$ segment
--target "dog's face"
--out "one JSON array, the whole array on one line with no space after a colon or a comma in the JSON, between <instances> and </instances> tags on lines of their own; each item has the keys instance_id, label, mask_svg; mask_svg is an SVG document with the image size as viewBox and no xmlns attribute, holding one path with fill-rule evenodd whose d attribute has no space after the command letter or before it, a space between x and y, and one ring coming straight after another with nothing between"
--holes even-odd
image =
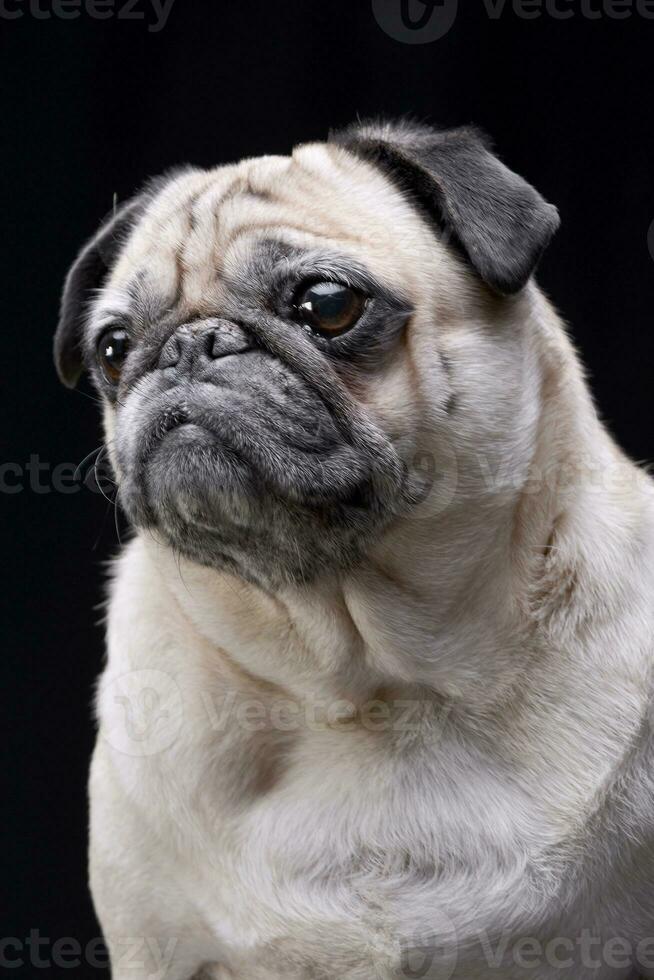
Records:
<instances>
[{"instance_id":1,"label":"dog's face","mask_svg":"<svg viewBox=\"0 0 654 980\"><path fill-rule=\"evenodd\" d=\"M313 579L322 572L351 566L419 501L424 482L411 464L423 452L435 477L446 468L457 407L475 415L475 385L479 414L506 411L507 357L489 358L506 340L478 335L472 360L464 339L513 301L498 296L521 290L555 224L555 213L533 190L492 157L473 133L443 134L402 126L349 130L329 143L302 146L289 158L260 158L206 172L190 169L156 184L117 214L82 252L68 278L56 346L59 371L69 384L85 364L104 400L107 437L124 508L134 525L153 530L179 552L200 563L229 570L268 587ZM456 336L463 353L456 380L446 337Z\"/></svg>"}]
</instances>

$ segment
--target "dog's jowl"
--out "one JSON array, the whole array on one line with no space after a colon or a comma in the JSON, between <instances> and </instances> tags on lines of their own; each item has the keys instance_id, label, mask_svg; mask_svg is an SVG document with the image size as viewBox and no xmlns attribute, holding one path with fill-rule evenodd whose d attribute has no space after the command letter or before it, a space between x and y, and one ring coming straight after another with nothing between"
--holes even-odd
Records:
<instances>
[{"instance_id":1,"label":"dog's jowl","mask_svg":"<svg viewBox=\"0 0 654 980\"><path fill-rule=\"evenodd\" d=\"M183 169L151 183L107 220L75 260L66 282L54 350L59 374L70 387L87 371L102 398L108 452L132 536L113 568L107 626L108 660L97 692L98 740L91 771L91 886L117 978L390 980L397 977L618 979L654 975L654 839L651 675L654 649L654 484L615 446L596 414L581 368L559 319L533 280L534 267L558 227L558 211L496 157L480 132L378 122L360 124L283 157L264 157L210 170ZM138 936L139 957L124 955Z\"/></svg>"}]
</instances>

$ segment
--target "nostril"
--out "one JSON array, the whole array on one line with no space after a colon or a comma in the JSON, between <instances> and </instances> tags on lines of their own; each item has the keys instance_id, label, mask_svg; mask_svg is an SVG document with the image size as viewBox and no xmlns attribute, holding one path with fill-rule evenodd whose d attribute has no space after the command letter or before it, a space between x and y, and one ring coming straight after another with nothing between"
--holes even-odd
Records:
<instances>
[{"instance_id":1,"label":"nostril","mask_svg":"<svg viewBox=\"0 0 654 980\"><path fill-rule=\"evenodd\" d=\"M209 356L214 360L234 354L239 354L252 349L253 341L238 324L227 321L220 321L218 325L210 331L211 339L209 350Z\"/></svg>"},{"instance_id":2,"label":"nostril","mask_svg":"<svg viewBox=\"0 0 654 980\"><path fill-rule=\"evenodd\" d=\"M172 336L165 345L160 355L159 362L159 367L162 369L173 367L178 364L181 356L181 346L177 336Z\"/></svg>"},{"instance_id":3,"label":"nostril","mask_svg":"<svg viewBox=\"0 0 654 980\"><path fill-rule=\"evenodd\" d=\"M203 352L209 359L214 359L222 355L218 352L218 347L216 333L214 329L210 329L205 331L202 337L202 348Z\"/></svg>"},{"instance_id":4,"label":"nostril","mask_svg":"<svg viewBox=\"0 0 654 980\"><path fill-rule=\"evenodd\" d=\"M158 363L159 369L176 368L180 371L192 371L202 362L215 360L243 352L252 348L252 340L239 325L228 321L214 320L212 324L188 324L181 327L166 341L160 353Z\"/></svg>"},{"instance_id":5,"label":"nostril","mask_svg":"<svg viewBox=\"0 0 654 980\"><path fill-rule=\"evenodd\" d=\"M211 331L211 337L208 354L213 359L217 359L225 355L225 344L223 336L215 331Z\"/></svg>"}]
</instances>

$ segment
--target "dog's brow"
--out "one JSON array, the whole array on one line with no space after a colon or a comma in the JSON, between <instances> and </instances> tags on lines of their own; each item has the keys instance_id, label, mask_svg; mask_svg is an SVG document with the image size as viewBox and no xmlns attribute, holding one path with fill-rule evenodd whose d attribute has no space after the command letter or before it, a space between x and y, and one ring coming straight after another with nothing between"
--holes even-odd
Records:
<instances>
[{"instance_id":1,"label":"dog's brow","mask_svg":"<svg viewBox=\"0 0 654 980\"><path fill-rule=\"evenodd\" d=\"M95 298L89 305L87 322L91 327L113 320L123 320L129 317L131 312L131 299L122 288L109 287L98 291Z\"/></svg>"},{"instance_id":2,"label":"dog's brow","mask_svg":"<svg viewBox=\"0 0 654 980\"><path fill-rule=\"evenodd\" d=\"M101 308L98 312L97 320L101 321L110 320L117 320L124 319L128 314L126 310L113 307L109 307L105 308Z\"/></svg>"},{"instance_id":3,"label":"dog's brow","mask_svg":"<svg viewBox=\"0 0 654 980\"><path fill-rule=\"evenodd\" d=\"M249 280L265 280L269 286L276 286L283 280L289 281L320 277L336 279L356 288L362 288L387 299L395 306L411 310L411 303L395 285L382 282L379 277L372 273L368 266L352 255L343 252L337 247L326 247L304 248L283 239L265 238L259 240L247 267L239 273L239 284L247 284Z\"/></svg>"}]
</instances>

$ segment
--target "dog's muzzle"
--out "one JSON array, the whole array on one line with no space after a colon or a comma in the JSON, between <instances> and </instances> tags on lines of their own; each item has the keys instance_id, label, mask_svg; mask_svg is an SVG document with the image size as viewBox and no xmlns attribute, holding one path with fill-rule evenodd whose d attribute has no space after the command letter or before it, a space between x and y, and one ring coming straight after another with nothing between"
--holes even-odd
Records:
<instances>
[{"instance_id":1,"label":"dog's muzzle","mask_svg":"<svg viewBox=\"0 0 654 980\"><path fill-rule=\"evenodd\" d=\"M177 550L207 565L232 568L258 581L306 579L323 567L348 564L356 559L364 542L391 516L391 498L399 492L399 471L393 451L358 435L354 418L349 426L338 420L326 394L288 363L264 348L237 323L220 318L180 326L163 344L157 358L133 384L116 417L116 448L121 474L120 499L133 524L158 530Z\"/></svg>"}]
</instances>

